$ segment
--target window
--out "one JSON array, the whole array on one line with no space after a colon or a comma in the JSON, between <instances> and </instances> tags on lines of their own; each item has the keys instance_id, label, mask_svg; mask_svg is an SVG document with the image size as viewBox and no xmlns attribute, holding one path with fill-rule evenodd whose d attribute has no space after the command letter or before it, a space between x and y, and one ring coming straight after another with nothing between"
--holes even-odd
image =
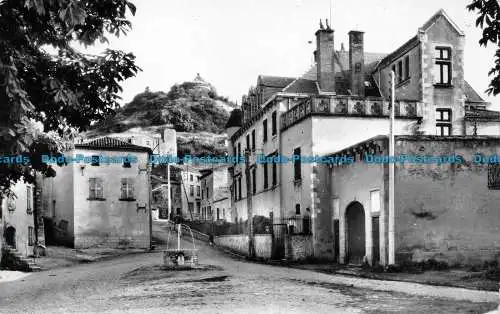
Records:
<instances>
[{"instance_id":1,"label":"window","mask_svg":"<svg viewBox=\"0 0 500 314\"><path fill-rule=\"evenodd\" d=\"M300 210L301 212L300 208L300 204L296 204L295 207L295 213L296 215L300 215Z\"/></svg>"},{"instance_id":2,"label":"window","mask_svg":"<svg viewBox=\"0 0 500 314\"><path fill-rule=\"evenodd\" d=\"M444 136L448 136L451 135L452 131L451 118L451 113L452 115L451 109L442 108L438 108L437 110L436 108L436 135Z\"/></svg>"},{"instance_id":3,"label":"window","mask_svg":"<svg viewBox=\"0 0 500 314\"><path fill-rule=\"evenodd\" d=\"M27 186L27 213L32 213L33 208L32 203L33 199L32 188L31 186Z\"/></svg>"},{"instance_id":4,"label":"window","mask_svg":"<svg viewBox=\"0 0 500 314\"><path fill-rule=\"evenodd\" d=\"M263 122L263 142L267 142L267 119L264 119Z\"/></svg>"},{"instance_id":5,"label":"window","mask_svg":"<svg viewBox=\"0 0 500 314\"><path fill-rule=\"evenodd\" d=\"M34 228L31 226L29 226L28 229L28 246L33 246L35 243Z\"/></svg>"},{"instance_id":6,"label":"window","mask_svg":"<svg viewBox=\"0 0 500 314\"><path fill-rule=\"evenodd\" d=\"M124 160L123 165L124 168L131 168L131 163L129 158L127 156Z\"/></svg>"},{"instance_id":7,"label":"window","mask_svg":"<svg viewBox=\"0 0 500 314\"><path fill-rule=\"evenodd\" d=\"M91 162L91 166L99 166L100 164L99 156L97 155L93 155L92 158Z\"/></svg>"},{"instance_id":8,"label":"window","mask_svg":"<svg viewBox=\"0 0 500 314\"><path fill-rule=\"evenodd\" d=\"M206 191L207 198L211 197L210 196L209 193L209 189L207 186Z\"/></svg>"},{"instance_id":9,"label":"window","mask_svg":"<svg viewBox=\"0 0 500 314\"><path fill-rule=\"evenodd\" d=\"M403 81L403 65L402 61L399 61L398 64L398 70L397 75L398 81L399 83Z\"/></svg>"},{"instance_id":10,"label":"window","mask_svg":"<svg viewBox=\"0 0 500 314\"><path fill-rule=\"evenodd\" d=\"M237 148L238 146L237 152L237 156L240 157L241 155L241 143L238 143Z\"/></svg>"},{"instance_id":11,"label":"window","mask_svg":"<svg viewBox=\"0 0 500 314\"><path fill-rule=\"evenodd\" d=\"M437 117L436 116L436 121L447 122L451 122L451 109L436 109Z\"/></svg>"},{"instance_id":12,"label":"window","mask_svg":"<svg viewBox=\"0 0 500 314\"><path fill-rule=\"evenodd\" d=\"M267 163L263 163L263 179L264 183L263 184L263 188L266 189L268 188L268 165Z\"/></svg>"},{"instance_id":13,"label":"window","mask_svg":"<svg viewBox=\"0 0 500 314\"><path fill-rule=\"evenodd\" d=\"M256 192L256 168L255 166L252 170L252 192L255 196Z\"/></svg>"},{"instance_id":14,"label":"window","mask_svg":"<svg viewBox=\"0 0 500 314\"><path fill-rule=\"evenodd\" d=\"M193 213L194 211L194 203L190 202L188 202L188 209L190 213Z\"/></svg>"},{"instance_id":15,"label":"window","mask_svg":"<svg viewBox=\"0 0 500 314\"><path fill-rule=\"evenodd\" d=\"M277 113L275 110L272 114L272 134L273 136L277 134Z\"/></svg>"},{"instance_id":16,"label":"window","mask_svg":"<svg viewBox=\"0 0 500 314\"><path fill-rule=\"evenodd\" d=\"M201 192L201 187L199 186L196 187L197 191L197 196L200 196Z\"/></svg>"},{"instance_id":17,"label":"window","mask_svg":"<svg viewBox=\"0 0 500 314\"><path fill-rule=\"evenodd\" d=\"M376 214L380 213L380 190L375 190L370 192L370 204L371 212L372 214Z\"/></svg>"},{"instance_id":18,"label":"window","mask_svg":"<svg viewBox=\"0 0 500 314\"><path fill-rule=\"evenodd\" d=\"M201 177L199 176L197 176L197 182L200 182Z\"/></svg>"},{"instance_id":19,"label":"window","mask_svg":"<svg viewBox=\"0 0 500 314\"><path fill-rule=\"evenodd\" d=\"M488 188L491 190L500 190L500 164L488 164Z\"/></svg>"},{"instance_id":20,"label":"window","mask_svg":"<svg viewBox=\"0 0 500 314\"><path fill-rule=\"evenodd\" d=\"M132 178L122 178L121 181L121 200L135 200L134 197L134 183Z\"/></svg>"},{"instance_id":21,"label":"window","mask_svg":"<svg viewBox=\"0 0 500 314\"><path fill-rule=\"evenodd\" d=\"M194 185L190 185L190 196L194 196Z\"/></svg>"},{"instance_id":22,"label":"window","mask_svg":"<svg viewBox=\"0 0 500 314\"><path fill-rule=\"evenodd\" d=\"M238 199L241 199L242 197L242 192L241 177L242 176L238 177Z\"/></svg>"},{"instance_id":23,"label":"window","mask_svg":"<svg viewBox=\"0 0 500 314\"><path fill-rule=\"evenodd\" d=\"M103 193L103 182L102 178L89 178L89 199L92 200L101 200L104 198Z\"/></svg>"},{"instance_id":24,"label":"window","mask_svg":"<svg viewBox=\"0 0 500 314\"><path fill-rule=\"evenodd\" d=\"M277 185L277 164L273 162L272 165L272 185L275 186Z\"/></svg>"},{"instance_id":25,"label":"window","mask_svg":"<svg viewBox=\"0 0 500 314\"><path fill-rule=\"evenodd\" d=\"M190 179L191 183L193 180L193 176L194 175L190 174Z\"/></svg>"},{"instance_id":26,"label":"window","mask_svg":"<svg viewBox=\"0 0 500 314\"><path fill-rule=\"evenodd\" d=\"M405 69L404 72L404 76L405 78L403 79L408 80L410 77L410 69L409 60L409 56L406 56L404 60L404 65Z\"/></svg>"},{"instance_id":27,"label":"window","mask_svg":"<svg viewBox=\"0 0 500 314\"><path fill-rule=\"evenodd\" d=\"M294 181L301 180L301 163L300 159L301 151L300 146L299 148L295 148L293 153L294 165Z\"/></svg>"},{"instance_id":28,"label":"window","mask_svg":"<svg viewBox=\"0 0 500 314\"><path fill-rule=\"evenodd\" d=\"M252 138L251 137L252 141L252 151L255 151L256 145L255 128L254 130L252 130L251 136Z\"/></svg>"},{"instance_id":29,"label":"window","mask_svg":"<svg viewBox=\"0 0 500 314\"><path fill-rule=\"evenodd\" d=\"M451 77L452 73L451 68L451 49L447 47L436 47L435 54L435 71L434 73L435 83L439 85L451 85Z\"/></svg>"}]
</instances>

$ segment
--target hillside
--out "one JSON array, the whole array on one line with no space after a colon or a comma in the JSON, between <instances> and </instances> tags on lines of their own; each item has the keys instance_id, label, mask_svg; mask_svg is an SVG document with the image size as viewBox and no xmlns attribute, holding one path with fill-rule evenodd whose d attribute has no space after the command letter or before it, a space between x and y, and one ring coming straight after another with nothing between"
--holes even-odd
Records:
<instances>
[{"instance_id":1,"label":"hillside","mask_svg":"<svg viewBox=\"0 0 500 314\"><path fill-rule=\"evenodd\" d=\"M194 81L173 85L168 93L162 92L152 92L147 89L142 93L136 95L132 101L119 109L113 117L108 119L90 131L85 135L92 137L106 134L123 132L132 128L138 128L154 132L165 127L173 127L178 133L178 154L181 156L187 153L194 155L204 155L208 154L217 155L223 154L226 150L224 145L226 137L224 128L229 116L230 111L237 106L226 99L218 95L214 87L198 76Z\"/></svg>"}]
</instances>

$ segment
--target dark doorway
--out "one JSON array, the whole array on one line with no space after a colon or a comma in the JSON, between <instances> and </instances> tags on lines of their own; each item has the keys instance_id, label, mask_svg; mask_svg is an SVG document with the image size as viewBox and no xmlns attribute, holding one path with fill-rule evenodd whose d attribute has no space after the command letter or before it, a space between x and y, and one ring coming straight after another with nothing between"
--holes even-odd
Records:
<instances>
[{"instance_id":1,"label":"dark doorway","mask_svg":"<svg viewBox=\"0 0 500 314\"><path fill-rule=\"evenodd\" d=\"M14 248L16 248L16 240L15 242L16 236L16 230L14 227L10 226L5 230L5 236L6 244L11 247Z\"/></svg>"},{"instance_id":2,"label":"dark doorway","mask_svg":"<svg viewBox=\"0 0 500 314\"><path fill-rule=\"evenodd\" d=\"M348 207L346 211L347 239L346 243L347 245L347 262L351 264L362 264L365 253L365 218L364 209L362 205L358 202L352 202Z\"/></svg>"},{"instance_id":3,"label":"dark doorway","mask_svg":"<svg viewBox=\"0 0 500 314\"><path fill-rule=\"evenodd\" d=\"M340 221L336 219L335 221L334 219L334 258L335 262L339 263L340 247L339 243L340 241L339 222Z\"/></svg>"},{"instance_id":4,"label":"dark doorway","mask_svg":"<svg viewBox=\"0 0 500 314\"><path fill-rule=\"evenodd\" d=\"M380 256L379 235L379 217L373 217L372 220L372 229L373 249L372 253L373 259L372 264L375 265L379 264L380 260Z\"/></svg>"}]
</instances>

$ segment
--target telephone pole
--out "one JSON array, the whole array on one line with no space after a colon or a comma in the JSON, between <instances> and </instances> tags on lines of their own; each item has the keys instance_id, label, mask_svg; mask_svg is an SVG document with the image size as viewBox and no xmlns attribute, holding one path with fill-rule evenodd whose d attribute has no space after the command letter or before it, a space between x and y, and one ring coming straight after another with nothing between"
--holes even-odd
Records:
<instances>
[{"instance_id":1,"label":"telephone pole","mask_svg":"<svg viewBox=\"0 0 500 314\"><path fill-rule=\"evenodd\" d=\"M254 233L253 220L252 198L252 194L250 174L250 152L247 147L245 150L245 165L246 167L245 172L246 176L247 206L247 213L248 219L247 217L248 227L248 241L249 257L251 258L255 257Z\"/></svg>"},{"instance_id":2,"label":"telephone pole","mask_svg":"<svg viewBox=\"0 0 500 314\"><path fill-rule=\"evenodd\" d=\"M395 264L395 207L395 190L394 192L395 184L395 165L393 162L389 162L389 187L388 230L388 234L389 238L388 241L389 245L388 264L390 265ZM391 71L391 99L390 122L389 150L389 158L393 157L395 153L394 123L395 115L395 75L394 71Z\"/></svg>"}]
</instances>

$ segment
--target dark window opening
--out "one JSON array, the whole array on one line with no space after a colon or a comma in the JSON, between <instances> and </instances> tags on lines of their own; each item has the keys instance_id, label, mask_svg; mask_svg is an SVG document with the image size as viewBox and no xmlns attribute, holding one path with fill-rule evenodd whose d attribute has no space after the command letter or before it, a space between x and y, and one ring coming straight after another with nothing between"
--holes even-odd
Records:
<instances>
[{"instance_id":1,"label":"dark window opening","mask_svg":"<svg viewBox=\"0 0 500 314\"><path fill-rule=\"evenodd\" d=\"M296 215L300 215L301 210L300 209L300 204L296 204L295 207L295 213Z\"/></svg>"},{"instance_id":2,"label":"dark window opening","mask_svg":"<svg viewBox=\"0 0 500 314\"><path fill-rule=\"evenodd\" d=\"M266 142L267 140L267 119L263 120L263 142Z\"/></svg>"},{"instance_id":3,"label":"dark window opening","mask_svg":"<svg viewBox=\"0 0 500 314\"><path fill-rule=\"evenodd\" d=\"M297 180L301 180L301 163L300 159L301 155L301 151L300 146L299 148L295 148L293 153L294 163L294 180L297 181Z\"/></svg>"},{"instance_id":4,"label":"dark window opening","mask_svg":"<svg viewBox=\"0 0 500 314\"><path fill-rule=\"evenodd\" d=\"M272 114L272 134L273 136L277 134L277 113L275 110Z\"/></svg>"},{"instance_id":5,"label":"dark window opening","mask_svg":"<svg viewBox=\"0 0 500 314\"><path fill-rule=\"evenodd\" d=\"M92 156L91 166L99 166L100 164L99 156L95 155Z\"/></svg>"}]
</instances>

